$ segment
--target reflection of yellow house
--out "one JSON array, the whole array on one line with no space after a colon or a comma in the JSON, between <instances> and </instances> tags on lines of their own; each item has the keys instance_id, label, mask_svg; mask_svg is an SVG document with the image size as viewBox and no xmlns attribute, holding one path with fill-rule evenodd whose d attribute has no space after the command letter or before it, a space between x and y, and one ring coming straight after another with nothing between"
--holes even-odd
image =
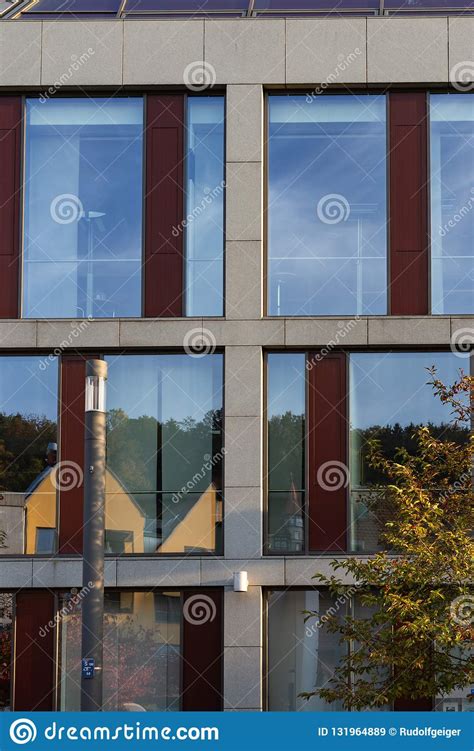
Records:
<instances>
[{"instance_id":1,"label":"reflection of yellow house","mask_svg":"<svg viewBox=\"0 0 474 751\"><path fill-rule=\"evenodd\" d=\"M43 472L43 477L31 493L27 494L25 504L25 553L29 554L33 554L39 551L38 538L39 530L51 530L54 535L57 524L56 486L53 484L54 476L53 471Z\"/></svg>"},{"instance_id":2,"label":"reflection of yellow house","mask_svg":"<svg viewBox=\"0 0 474 751\"><path fill-rule=\"evenodd\" d=\"M222 519L221 501L215 488L211 485L188 507L190 499L184 496L174 504L172 500L162 510L162 519L163 529L171 528L165 540L157 548L158 553L180 553L203 550L214 550L216 546L216 526ZM145 514L133 497L124 487L113 472L108 469L106 473L106 501L105 510L106 552L127 554L149 552L149 548L145 549ZM45 471L32 485L25 497L25 533L26 539L25 550L27 554L54 552L54 537L57 526L57 502L53 471ZM173 526L174 517L177 521Z\"/></svg>"},{"instance_id":3,"label":"reflection of yellow house","mask_svg":"<svg viewBox=\"0 0 474 751\"><path fill-rule=\"evenodd\" d=\"M183 553L199 549L215 551L216 543L216 524L222 520L221 502L214 487L210 485L201 495L158 548L159 553ZM179 500L176 508L179 515Z\"/></svg>"}]
</instances>

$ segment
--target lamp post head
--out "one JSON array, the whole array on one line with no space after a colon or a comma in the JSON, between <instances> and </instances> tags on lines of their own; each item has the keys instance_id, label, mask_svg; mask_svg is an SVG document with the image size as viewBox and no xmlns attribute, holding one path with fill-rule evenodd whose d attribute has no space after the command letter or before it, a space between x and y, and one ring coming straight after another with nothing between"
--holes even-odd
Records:
<instances>
[{"instance_id":1,"label":"lamp post head","mask_svg":"<svg viewBox=\"0 0 474 751\"><path fill-rule=\"evenodd\" d=\"M105 385L107 378L107 363L102 360L88 360L86 364L85 402L85 412L106 412L106 392Z\"/></svg>"}]
</instances>

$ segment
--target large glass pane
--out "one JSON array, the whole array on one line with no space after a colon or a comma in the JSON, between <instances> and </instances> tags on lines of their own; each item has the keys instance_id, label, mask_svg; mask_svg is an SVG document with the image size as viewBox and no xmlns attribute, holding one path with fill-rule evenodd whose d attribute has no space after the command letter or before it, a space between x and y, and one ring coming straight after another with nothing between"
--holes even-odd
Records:
<instances>
[{"instance_id":1,"label":"large glass pane","mask_svg":"<svg viewBox=\"0 0 474 751\"><path fill-rule=\"evenodd\" d=\"M138 355L108 356L108 429L106 527L106 549L114 553L172 553L213 552L219 549L221 542L222 510L222 356L218 354L196 357L188 355Z\"/></svg>"},{"instance_id":2,"label":"large glass pane","mask_svg":"<svg viewBox=\"0 0 474 751\"><path fill-rule=\"evenodd\" d=\"M56 492L57 478L54 470L57 459L58 362L56 357L22 356L1 356L0 364L0 553L15 554L54 553L56 549Z\"/></svg>"},{"instance_id":3,"label":"large glass pane","mask_svg":"<svg viewBox=\"0 0 474 751\"><path fill-rule=\"evenodd\" d=\"M180 629L181 611L180 596L178 592L159 593L130 591L105 592L104 615L104 711L168 711L179 710L180 684ZM62 617L60 625L60 707L62 711L80 711L81 645L81 615L80 598L68 596L62 603Z\"/></svg>"},{"instance_id":4,"label":"large glass pane","mask_svg":"<svg viewBox=\"0 0 474 751\"><path fill-rule=\"evenodd\" d=\"M12 683L13 629L13 594L2 592L0 594L0 711L11 711L11 706Z\"/></svg>"},{"instance_id":5,"label":"large glass pane","mask_svg":"<svg viewBox=\"0 0 474 751\"><path fill-rule=\"evenodd\" d=\"M186 207L185 230L186 248L186 315L191 316L223 316L224 206L224 97L188 97L187 104Z\"/></svg>"},{"instance_id":6,"label":"large glass pane","mask_svg":"<svg viewBox=\"0 0 474 751\"><path fill-rule=\"evenodd\" d=\"M327 95L313 94L269 97L268 291L270 315L324 315L383 314L387 312L386 213L386 108L384 95Z\"/></svg>"},{"instance_id":7,"label":"large glass pane","mask_svg":"<svg viewBox=\"0 0 474 751\"><path fill-rule=\"evenodd\" d=\"M44 317L53 318L137 316L141 314L143 100L139 98L113 98L28 99L26 106L26 141L23 312L24 317Z\"/></svg>"},{"instance_id":8,"label":"large glass pane","mask_svg":"<svg viewBox=\"0 0 474 751\"><path fill-rule=\"evenodd\" d=\"M432 310L433 314L474 313L474 187L473 183L474 165L474 96L466 94L430 95L431 192Z\"/></svg>"},{"instance_id":9,"label":"large glass pane","mask_svg":"<svg viewBox=\"0 0 474 751\"><path fill-rule=\"evenodd\" d=\"M405 447L412 453L417 449L412 436L416 427L429 424L434 435L450 440L467 441L469 431L462 426L455 427L451 424L450 407L442 404L428 384L429 375L426 369L436 365L439 378L447 384L453 383L458 377L461 365L468 369L468 358L465 362L451 353L428 352L422 353L392 352L388 353L363 353L350 355L350 467L351 489L350 520L350 548L357 552L369 552L379 549L379 532L387 514L382 504L376 515L367 506L367 496L375 484L388 482L387 478L369 465L367 457L368 439L377 436L385 456L395 458L396 448Z\"/></svg>"},{"instance_id":10,"label":"large glass pane","mask_svg":"<svg viewBox=\"0 0 474 751\"><path fill-rule=\"evenodd\" d=\"M343 706L336 702L329 704L318 697L312 697L309 701L300 697L299 694L326 686L344 653L345 647L339 644L339 636L328 632L324 617L331 615L339 619L344 615L346 605L338 606L326 591L307 590L305 591L274 591L269 593L268 602L268 707L272 711L341 711ZM307 609L317 613L319 617L305 623L304 614Z\"/></svg>"},{"instance_id":11,"label":"large glass pane","mask_svg":"<svg viewBox=\"0 0 474 751\"><path fill-rule=\"evenodd\" d=\"M304 548L304 519L305 461L305 355L301 353L268 355L268 403L267 407L268 429L268 515L269 519L268 544L270 551L302 552Z\"/></svg>"}]
</instances>

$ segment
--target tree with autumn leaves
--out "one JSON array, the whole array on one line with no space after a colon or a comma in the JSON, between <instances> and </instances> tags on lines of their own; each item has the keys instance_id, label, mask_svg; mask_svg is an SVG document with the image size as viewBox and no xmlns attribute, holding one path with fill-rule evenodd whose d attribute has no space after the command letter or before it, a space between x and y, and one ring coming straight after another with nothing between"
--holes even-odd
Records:
<instances>
[{"instance_id":1,"label":"tree with autumn leaves","mask_svg":"<svg viewBox=\"0 0 474 751\"><path fill-rule=\"evenodd\" d=\"M466 686L474 682L473 638L474 634L474 546L473 531L474 509L473 477L474 441L469 431L474 397L474 379L461 371L456 383L449 387L441 382L432 368L428 385L449 411L454 428L464 428L465 440L458 442L436 435L426 426L416 426L413 435L415 450L399 449L394 457L387 458L375 436L370 439L368 454L371 466L388 479L386 483L373 487L367 502L375 516L382 500L385 511L381 534L382 551L366 559L354 557L332 561L332 576L316 575L316 579L336 597L344 597L349 579L360 605L355 615L339 618L335 615L324 616L323 621L329 632L337 634L348 648L329 682L322 688L303 694L307 699L315 694L329 702L339 701L348 710L376 709L400 699L417 699L446 695L456 690L466 695ZM307 612L306 620L321 619L321 614Z\"/></svg>"}]
</instances>

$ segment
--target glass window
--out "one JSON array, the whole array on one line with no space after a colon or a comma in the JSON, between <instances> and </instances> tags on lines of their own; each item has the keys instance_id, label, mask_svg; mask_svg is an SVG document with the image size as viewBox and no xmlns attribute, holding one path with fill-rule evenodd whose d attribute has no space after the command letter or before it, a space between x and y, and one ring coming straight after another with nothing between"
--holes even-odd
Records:
<instances>
[{"instance_id":1,"label":"glass window","mask_svg":"<svg viewBox=\"0 0 474 751\"><path fill-rule=\"evenodd\" d=\"M2 591L0 594L0 712L5 711L11 711L12 677L12 666L13 624L13 595Z\"/></svg>"},{"instance_id":2,"label":"glass window","mask_svg":"<svg viewBox=\"0 0 474 751\"><path fill-rule=\"evenodd\" d=\"M268 543L270 552L304 552L304 521L305 463L305 355L301 353L295 354L268 354L268 405L267 409L268 429Z\"/></svg>"},{"instance_id":3,"label":"glass window","mask_svg":"<svg viewBox=\"0 0 474 751\"><path fill-rule=\"evenodd\" d=\"M23 316L55 318L137 316L141 314L143 115L143 99L137 98L92 98L28 99L26 105L26 137Z\"/></svg>"},{"instance_id":4,"label":"glass window","mask_svg":"<svg viewBox=\"0 0 474 751\"><path fill-rule=\"evenodd\" d=\"M186 253L186 315L191 316L223 316L224 206L224 97L187 97L187 128L185 237Z\"/></svg>"},{"instance_id":5,"label":"glass window","mask_svg":"<svg viewBox=\"0 0 474 751\"><path fill-rule=\"evenodd\" d=\"M108 420L106 530L106 551L112 553L199 553L216 552L221 548L222 506L222 470L223 458L222 435L222 356L218 354L197 357L190 355L171 354L167 355L138 355L108 356Z\"/></svg>"},{"instance_id":6,"label":"glass window","mask_svg":"<svg viewBox=\"0 0 474 751\"><path fill-rule=\"evenodd\" d=\"M386 249L387 221L386 198L386 101L383 95L320 95L314 93L306 95L269 95L268 303L269 315L373 315L387 313L387 268Z\"/></svg>"},{"instance_id":7,"label":"glass window","mask_svg":"<svg viewBox=\"0 0 474 751\"><path fill-rule=\"evenodd\" d=\"M473 183L474 165L474 96L465 94L430 95L431 193L431 235L432 263L431 274L432 314L474 313L474 187Z\"/></svg>"},{"instance_id":8,"label":"glass window","mask_svg":"<svg viewBox=\"0 0 474 751\"><path fill-rule=\"evenodd\" d=\"M345 651L345 647L340 645L338 634L329 633L323 617L333 615L339 619L345 612L345 606L337 606L327 591L311 589L302 591L271 591L268 596L268 707L270 711L342 711L342 705L336 702L329 704L316 696L307 701L298 694L326 686ZM306 623L304 612L308 610L318 613L319 618L312 619Z\"/></svg>"},{"instance_id":9,"label":"glass window","mask_svg":"<svg viewBox=\"0 0 474 751\"><path fill-rule=\"evenodd\" d=\"M442 404L428 383L429 375L426 369L435 365L439 378L447 384L453 383L459 376L459 370L464 364L464 371L469 370L469 361L464 362L451 353L423 353L393 352L388 353L363 353L350 355L350 476L351 483L350 518L350 550L357 552L369 552L379 549L379 524L384 518L383 511L375 516L367 507L364 498L376 483L387 483L387 478L369 466L367 459L367 441L372 437L378 437L384 456L394 458L396 449L405 446L412 454L417 449L412 437L416 426L429 424L434 435L462 442L468 440L468 427L453 427L449 407Z\"/></svg>"},{"instance_id":10,"label":"glass window","mask_svg":"<svg viewBox=\"0 0 474 751\"><path fill-rule=\"evenodd\" d=\"M180 709L180 642L181 602L179 592L156 593L152 592L122 591L105 593L104 616L104 711L171 711ZM69 596L62 602L62 617L60 625L60 707L62 711L80 711L81 641L81 612L79 599Z\"/></svg>"},{"instance_id":11,"label":"glass window","mask_svg":"<svg viewBox=\"0 0 474 751\"><path fill-rule=\"evenodd\" d=\"M58 361L56 357L20 356L1 356L0 364L0 552L6 554L31 554L43 552L45 529L51 536L56 528L56 478L54 470L57 460ZM49 545L53 545L50 535Z\"/></svg>"}]
</instances>

